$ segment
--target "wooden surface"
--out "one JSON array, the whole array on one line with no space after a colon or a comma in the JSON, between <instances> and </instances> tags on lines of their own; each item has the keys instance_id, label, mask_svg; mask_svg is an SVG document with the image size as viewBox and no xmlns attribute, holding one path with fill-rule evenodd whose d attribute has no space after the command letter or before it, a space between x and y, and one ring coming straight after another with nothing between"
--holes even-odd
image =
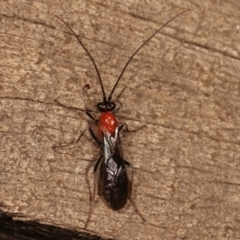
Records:
<instances>
[{"instance_id":1,"label":"wooden surface","mask_svg":"<svg viewBox=\"0 0 240 240\"><path fill-rule=\"evenodd\" d=\"M17 215L16 219L33 221L79 231L85 230L106 238L123 239L239 239L240 201L240 147L240 80L239 75L240 43L239 2L234 0L225 1L176 1L6 1L0 0L0 68L0 192L1 210ZM95 71L91 62L64 24L55 15L65 19L79 35L95 59L101 73L106 92L109 93L126 61L141 43L165 22L185 9L191 10L171 23L138 53L130 65L114 94L115 98L122 89L127 86L120 100L124 105L118 115L120 121L128 123L130 130L146 124L145 128L134 133L123 134L122 141L125 158L135 166L133 189L133 198L139 210L148 222L143 223L130 204L117 213L109 209L99 196L87 230L84 225L89 213L89 201L93 178L92 168L101 151L87 133L79 143L53 151L52 146L73 142L92 122L81 110L90 109L95 110L95 105L102 97ZM55 100L77 109L59 106ZM86 84L91 86L87 91Z\"/></svg>"},{"instance_id":2,"label":"wooden surface","mask_svg":"<svg viewBox=\"0 0 240 240\"><path fill-rule=\"evenodd\" d=\"M0 211L0 239L3 240L41 240L45 239L50 240L54 240L58 239L65 240L107 240L106 238L102 238L98 236L85 232L81 232L58 227L51 225L44 224L33 221L26 221L16 220L10 215Z\"/></svg>"}]
</instances>

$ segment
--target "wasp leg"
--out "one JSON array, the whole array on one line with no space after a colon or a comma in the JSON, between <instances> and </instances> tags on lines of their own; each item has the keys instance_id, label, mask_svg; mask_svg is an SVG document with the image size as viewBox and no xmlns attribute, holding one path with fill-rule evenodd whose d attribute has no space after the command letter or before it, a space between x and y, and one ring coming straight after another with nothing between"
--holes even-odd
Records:
<instances>
[{"instance_id":1,"label":"wasp leg","mask_svg":"<svg viewBox=\"0 0 240 240\"><path fill-rule=\"evenodd\" d=\"M76 107L74 107L63 104L56 99L53 101L60 106L71 110L85 112L85 111Z\"/></svg>"},{"instance_id":2,"label":"wasp leg","mask_svg":"<svg viewBox=\"0 0 240 240\"><path fill-rule=\"evenodd\" d=\"M96 174L100 161L101 163L102 155L100 155L100 156L96 162L94 168L94 180L93 193L91 197L90 204L90 210L87 220L85 224L85 228L87 228L88 223L91 217L91 215L94 209L95 205L96 188ZM101 145L101 143L95 135L91 128L88 129L92 137L98 145Z\"/></svg>"},{"instance_id":3,"label":"wasp leg","mask_svg":"<svg viewBox=\"0 0 240 240\"><path fill-rule=\"evenodd\" d=\"M119 99L124 91L127 87L124 87L118 96L116 102L120 104L121 105L117 107L111 112L114 114L115 114L121 109L123 105L119 100Z\"/></svg>"},{"instance_id":4,"label":"wasp leg","mask_svg":"<svg viewBox=\"0 0 240 240\"><path fill-rule=\"evenodd\" d=\"M132 192L132 185L134 174L134 168L132 164L125 160L124 161L124 162L126 165L127 166L130 168L131 168L132 172L132 175L129 186L129 191L128 198L133 207L135 211L139 216L142 220L144 222L146 222L146 219L144 217L139 211L134 201L131 196Z\"/></svg>"},{"instance_id":5,"label":"wasp leg","mask_svg":"<svg viewBox=\"0 0 240 240\"><path fill-rule=\"evenodd\" d=\"M122 107L122 103L121 105L115 108L112 112L112 114L116 114Z\"/></svg>"},{"instance_id":6,"label":"wasp leg","mask_svg":"<svg viewBox=\"0 0 240 240\"><path fill-rule=\"evenodd\" d=\"M85 112L88 117L89 117L97 123L98 123L98 119L97 119L93 116L90 114L91 113L87 111Z\"/></svg>"},{"instance_id":7,"label":"wasp leg","mask_svg":"<svg viewBox=\"0 0 240 240\"><path fill-rule=\"evenodd\" d=\"M101 141L98 140L98 139L92 130L92 129L89 128L89 131L92 137L96 143L100 146L101 145Z\"/></svg>"},{"instance_id":8,"label":"wasp leg","mask_svg":"<svg viewBox=\"0 0 240 240\"><path fill-rule=\"evenodd\" d=\"M95 205L96 188L96 174L100 161L101 163L102 155L100 155L100 156L96 162L95 166L94 167L94 184L93 193L90 200L90 209L89 214L87 220L85 224L85 228L87 228L87 226L91 217L91 215L94 209Z\"/></svg>"},{"instance_id":9,"label":"wasp leg","mask_svg":"<svg viewBox=\"0 0 240 240\"><path fill-rule=\"evenodd\" d=\"M74 140L69 143L61 145L54 145L50 147L55 151L56 150L58 152L56 149L61 148L67 147L72 145L76 142ZM61 153L60 151L59 153Z\"/></svg>"},{"instance_id":10,"label":"wasp leg","mask_svg":"<svg viewBox=\"0 0 240 240\"><path fill-rule=\"evenodd\" d=\"M51 148L54 150L58 148L64 148L72 145L80 141L81 137L84 135L87 130L87 129L83 131L76 141L74 140L73 140L69 143L61 145L53 145Z\"/></svg>"},{"instance_id":11,"label":"wasp leg","mask_svg":"<svg viewBox=\"0 0 240 240\"><path fill-rule=\"evenodd\" d=\"M123 129L123 131L128 132L135 132L147 126L146 124L142 126L141 126L138 128L131 130L129 130L128 125L125 123L123 123L119 128L119 132ZM124 126L125 128L124 130L123 128Z\"/></svg>"},{"instance_id":12,"label":"wasp leg","mask_svg":"<svg viewBox=\"0 0 240 240\"><path fill-rule=\"evenodd\" d=\"M90 204L90 210L87 220L85 224L85 228L87 228L88 223L91 217L91 215L94 209L95 205L96 188L96 173L97 171L102 158L102 155L100 155L100 156L96 162L94 168L94 180L93 193L91 197ZM101 145L101 143L97 138L91 129L89 127L89 131L92 137L98 145Z\"/></svg>"},{"instance_id":13,"label":"wasp leg","mask_svg":"<svg viewBox=\"0 0 240 240\"><path fill-rule=\"evenodd\" d=\"M94 173L96 173L100 162L101 162L102 154L98 159L94 167Z\"/></svg>"},{"instance_id":14,"label":"wasp leg","mask_svg":"<svg viewBox=\"0 0 240 240\"><path fill-rule=\"evenodd\" d=\"M124 91L127 87L124 87L118 96L116 102L120 104L121 105L117 107L111 112L114 114L115 114L121 109L123 105L119 100L119 99Z\"/></svg>"},{"instance_id":15,"label":"wasp leg","mask_svg":"<svg viewBox=\"0 0 240 240\"><path fill-rule=\"evenodd\" d=\"M122 106L123 105L119 100L119 99L121 96L123 92L124 92L127 87L125 86L121 91L117 97L116 102L117 102Z\"/></svg>"},{"instance_id":16,"label":"wasp leg","mask_svg":"<svg viewBox=\"0 0 240 240\"><path fill-rule=\"evenodd\" d=\"M61 145L53 145L52 148L54 150L58 148L63 148L68 147L76 143L78 143L87 130L90 132L91 136L98 145L101 145L101 143L94 134L92 130L90 128L85 130L81 133L81 134L76 141L74 140L69 143Z\"/></svg>"}]
</instances>

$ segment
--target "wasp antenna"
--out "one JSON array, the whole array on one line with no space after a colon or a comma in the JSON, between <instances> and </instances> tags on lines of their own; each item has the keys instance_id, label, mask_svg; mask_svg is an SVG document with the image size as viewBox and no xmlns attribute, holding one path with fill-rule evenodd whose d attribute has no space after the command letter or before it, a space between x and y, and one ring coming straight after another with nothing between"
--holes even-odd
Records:
<instances>
[{"instance_id":1,"label":"wasp antenna","mask_svg":"<svg viewBox=\"0 0 240 240\"><path fill-rule=\"evenodd\" d=\"M124 67L115 84L108 98L109 102L111 100L112 96L113 93L118 84L118 83L120 80L127 67L133 58L144 45L148 42L160 31L167 25L172 21L181 15L188 11L190 11L188 10L190 9L186 10L180 13L174 17L169 20L163 25L152 35L141 45L140 46L132 55L127 62Z\"/></svg>"},{"instance_id":2,"label":"wasp antenna","mask_svg":"<svg viewBox=\"0 0 240 240\"><path fill-rule=\"evenodd\" d=\"M106 99L106 96L102 82L102 81L99 71L95 62L93 58L87 49L77 35L67 22L64 21L64 20L57 16L54 16L63 22L69 29L72 33L83 48L84 49L91 60L97 73L99 81L101 86L103 96L103 100L105 103Z\"/></svg>"}]
</instances>

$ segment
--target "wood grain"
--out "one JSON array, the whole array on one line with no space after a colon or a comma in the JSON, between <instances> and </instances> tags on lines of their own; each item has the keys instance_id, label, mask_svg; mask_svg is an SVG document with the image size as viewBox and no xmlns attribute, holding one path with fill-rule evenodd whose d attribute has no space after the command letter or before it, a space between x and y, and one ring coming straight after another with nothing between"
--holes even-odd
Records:
<instances>
[{"instance_id":1,"label":"wood grain","mask_svg":"<svg viewBox=\"0 0 240 240\"><path fill-rule=\"evenodd\" d=\"M240 183L239 165L240 153L240 97L239 63L240 55L240 33L239 16L240 4L236 1L202 1L200 5L196 0L182 1L58 1L15 1L7 2L0 0L0 17L1 71L0 80L0 188L1 210L17 215L16 219L36 221L79 231L86 230L107 238L124 239L239 239L240 203L239 193ZM92 168L101 151L87 133L80 142L54 151L51 146L73 142L92 123L83 111L89 109L95 110L95 105L102 97L96 74L91 61L63 23L55 15L64 19L79 35L94 58L101 73L106 92L109 93L126 61L142 42L168 20L187 8L191 10L167 26L139 52L128 68L114 95L115 99L123 88L127 86L120 100L124 104L118 115L121 122L126 122L133 129L146 124L145 128L134 133L122 133L124 157L135 166L133 189L133 198L139 210L148 221L143 223L130 204L117 213L109 210L99 196L87 230L84 226L89 212L89 202L93 179ZM71 108L60 106L56 100ZM85 88L88 83L91 89Z\"/></svg>"}]
</instances>

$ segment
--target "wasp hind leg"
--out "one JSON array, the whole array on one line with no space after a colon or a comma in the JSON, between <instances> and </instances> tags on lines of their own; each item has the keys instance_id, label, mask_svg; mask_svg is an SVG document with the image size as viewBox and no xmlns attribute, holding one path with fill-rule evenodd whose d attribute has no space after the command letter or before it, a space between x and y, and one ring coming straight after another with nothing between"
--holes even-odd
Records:
<instances>
[{"instance_id":1,"label":"wasp hind leg","mask_svg":"<svg viewBox=\"0 0 240 240\"><path fill-rule=\"evenodd\" d=\"M95 205L96 189L96 183L97 185L96 178L96 173L97 171L102 158L102 155L100 155L100 156L96 162L94 168L94 179L93 194L91 195L90 202L90 209L87 220L85 224L85 228L87 228L87 226L91 217L91 215L94 209Z\"/></svg>"},{"instance_id":2,"label":"wasp hind leg","mask_svg":"<svg viewBox=\"0 0 240 240\"><path fill-rule=\"evenodd\" d=\"M94 209L95 205L96 189L96 174L100 163L102 158L102 155L100 155L100 156L96 162L94 166L93 173L94 171L94 177L93 194L91 195L90 202L90 209L89 214L87 220L85 224L85 228L87 228L87 226L91 217L91 215ZM95 135L93 131L90 128L88 129L91 135L95 142L99 145L101 145L101 143Z\"/></svg>"},{"instance_id":3,"label":"wasp hind leg","mask_svg":"<svg viewBox=\"0 0 240 240\"><path fill-rule=\"evenodd\" d=\"M125 160L124 161L125 165L129 167L130 169L131 167L132 172L131 181L130 179L129 187L129 191L128 198L133 207L135 211L139 216L142 220L144 222L146 222L146 220L142 214L143 213L140 213L137 207L135 202L132 198L132 185L134 174L134 168L132 164Z\"/></svg>"}]
</instances>

